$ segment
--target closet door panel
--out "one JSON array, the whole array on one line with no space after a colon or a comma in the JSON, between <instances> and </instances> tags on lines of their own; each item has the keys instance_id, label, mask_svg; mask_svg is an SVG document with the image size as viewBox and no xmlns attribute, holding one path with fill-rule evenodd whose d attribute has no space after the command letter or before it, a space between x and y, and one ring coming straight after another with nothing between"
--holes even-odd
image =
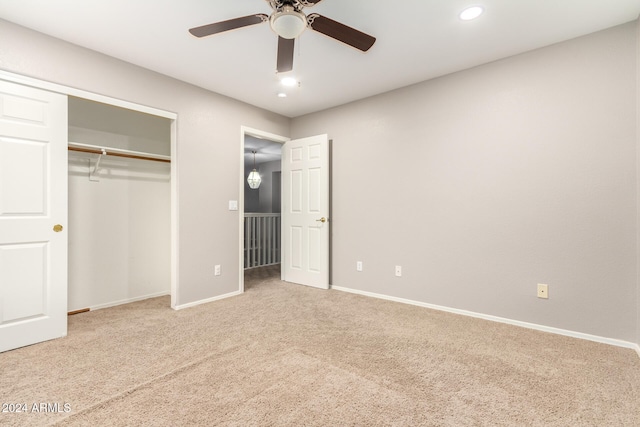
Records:
<instances>
[{"instance_id":1,"label":"closet door panel","mask_svg":"<svg viewBox=\"0 0 640 427\"><path fill-rule=\"evenodd\" d=\"M47 269L47 243L30 243L7 245L0 245L0 270L9 283L16 283L20 285L8 287L3 291L3 303L0 309L0 324L5 324L27 318L33 319L45 315L45 307L47 283L46 273Z\"/></svg>"},{"instance_id":2,"label":"closet door panel","mask_svg":"<svg viewBox=\"0 0 640 427\"><path fill-rule=\"evenodd\" d=\"M0 80L0 352L67 335L67 327L67 96Z\"/></svg>"},{"instance_id":3,"label":"closet door panel","mask_svg":"<svg viewBox=\"0 0 640 427\"><path fill-rule=\"evenodd\" d=\"M23 215L46 215L46 189L48 185L46 172L48 161L48 146L46 142L2 137L0 135L0 216Z\"/></svg>"}]
</instances>

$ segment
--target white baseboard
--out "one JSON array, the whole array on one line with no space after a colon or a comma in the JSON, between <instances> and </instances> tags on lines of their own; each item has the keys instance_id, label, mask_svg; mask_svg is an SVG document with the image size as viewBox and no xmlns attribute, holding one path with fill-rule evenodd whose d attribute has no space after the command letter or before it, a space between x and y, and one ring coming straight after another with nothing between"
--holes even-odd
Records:
<instances>
[{"instance_id":1,"label":"white baseboard","mask_svg":"<svg viewBox=\"0 0 640 427\"><path fill-rule=\"evenodd\" d=\"M131 298L130 298L92 306L89 307L90 311L116 306L152 298L163 296L170 295L169 291L160 292Z\"/></svg>"},{"instance_id":2,"label":"white baseboard","mask_svg":"<svg viewBox=\"0 0 640 427\"><path fill-rule=\"evenodd\" d=\"M640 358L640 345L635 343L621 340L603 337L552 327L525 322L506 318L463 310L442 306L401 298L347 288L336 286L330 288L340 291L397 302L413 305L436 310L467 316L521 327L587 340L612 345L620 347L634 349Z\"/></svg>"},{"instance_id":3,"label":"white baseboard","mask_svg":"<svg viewBox=\"0 0 640 427\"><path fill-rule=\"evenodd\" d=\"M203 304L223 299L235 296L242 294L242 291L235 291L230 293L229 293L202 300L197 301L185 304L177 305L172 308L175 310L179 310L192 307Z\"/></svg>"}]
</instances>

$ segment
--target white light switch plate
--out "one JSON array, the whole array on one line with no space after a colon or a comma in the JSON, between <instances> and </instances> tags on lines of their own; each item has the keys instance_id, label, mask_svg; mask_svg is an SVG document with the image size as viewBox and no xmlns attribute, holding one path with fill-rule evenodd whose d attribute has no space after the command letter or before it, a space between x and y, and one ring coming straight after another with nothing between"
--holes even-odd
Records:
<instances>
[{"instance_id":1,"label":"white light switch plate","mask_svg":"<svg viewBox=\"0 0 640 427\"><path fill-rule=\"evenodd\" d=\"M238 209L238 201L234 200L230 200L229 203L229 210L232 211L237 211Z\"/></svg>"}]
</instances>

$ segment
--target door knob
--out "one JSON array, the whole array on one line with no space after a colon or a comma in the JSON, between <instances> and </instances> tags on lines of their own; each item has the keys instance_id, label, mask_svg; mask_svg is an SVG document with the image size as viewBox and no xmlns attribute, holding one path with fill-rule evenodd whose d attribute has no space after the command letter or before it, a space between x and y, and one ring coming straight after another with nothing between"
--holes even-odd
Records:
<instances>
[{"instance_id":1,"label":"door knob","mask_svg":"<svg viewBox=\"0 0 640 427\"><path fill-rule=\"evenodd\" d=\"M324 217L321 218L316 220L317 222L321 222L324 223L328 220Z\"/></svg>"},{"instance_id":2,"label":"door knob","mask_svg":"<svg viewBox=\"0 0 640 427\"><path fill-rule=\"evenodd\" d=\"M54 225L53 230L55 232L61 232L63 230L63 226L59 224L55 224L57 225Z\"/></svg>"}]
</instances>

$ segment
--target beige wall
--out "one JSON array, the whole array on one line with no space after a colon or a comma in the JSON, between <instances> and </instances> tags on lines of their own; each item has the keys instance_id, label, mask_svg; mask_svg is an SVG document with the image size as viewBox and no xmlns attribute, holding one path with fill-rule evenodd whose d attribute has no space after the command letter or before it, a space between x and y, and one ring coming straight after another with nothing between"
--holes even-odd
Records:
<instances>
[{"instance_id":1,"label":"beige wall","mask_svg":"<svg viewBox=\"0 0 640 427\"><path fill-rule=\"evenodd\" d=\"M633 23L293 120L292 138L328 133L333 142L333 285L627 341L637 342L636 221L636 27ZM536 284L549 284L549 300L536 298ZM403 266L403 278L394 277L394 265ZM356 261L364 262L364 272L356 272Z\"/></svg>"},{"instance_id":2,"label":"beige wall","mask_svg":"<svg viewBox=\"0 0 640 427\"><path fill-rule=\"evenodd\" d=\"M238 211L228 211L228 200L239 200L240 154L240 130L242 125L280 135L289 135L289 119L207 91L83 48L52 38L5 21L0 21L0 69L104 95L177 113L177 151L179 195L179 274L180 290L176 300L181 305L239 290L239 264ZM222 275L216 278L213 274L215 264L222 265Z\"/></svg>"},{"instance_id":3,"label":"beige wall","mask_svg":"<svg viewBox=\"0 0 640 427\"><path fill-rule=\"evenodd\" d=\"M240 125L286 136L300 137L327 132L333 140L333 284L345 287L612 338L640 342L637 230L638 213L637 106L636 25L629 24L333 109L291 120L0 20L0 69L6 70L177 113L180 235L180 305L238 290L238 212L227 211L227 200L238 199ZM536 299L536 283L550 284L550 300ZM223 276L213 277L213 264L223 265ZM403 278L393 277L394 265L403 265ZM355 272L355 261L364 261L364 272Z\"/></svg>"}]
</instances>

